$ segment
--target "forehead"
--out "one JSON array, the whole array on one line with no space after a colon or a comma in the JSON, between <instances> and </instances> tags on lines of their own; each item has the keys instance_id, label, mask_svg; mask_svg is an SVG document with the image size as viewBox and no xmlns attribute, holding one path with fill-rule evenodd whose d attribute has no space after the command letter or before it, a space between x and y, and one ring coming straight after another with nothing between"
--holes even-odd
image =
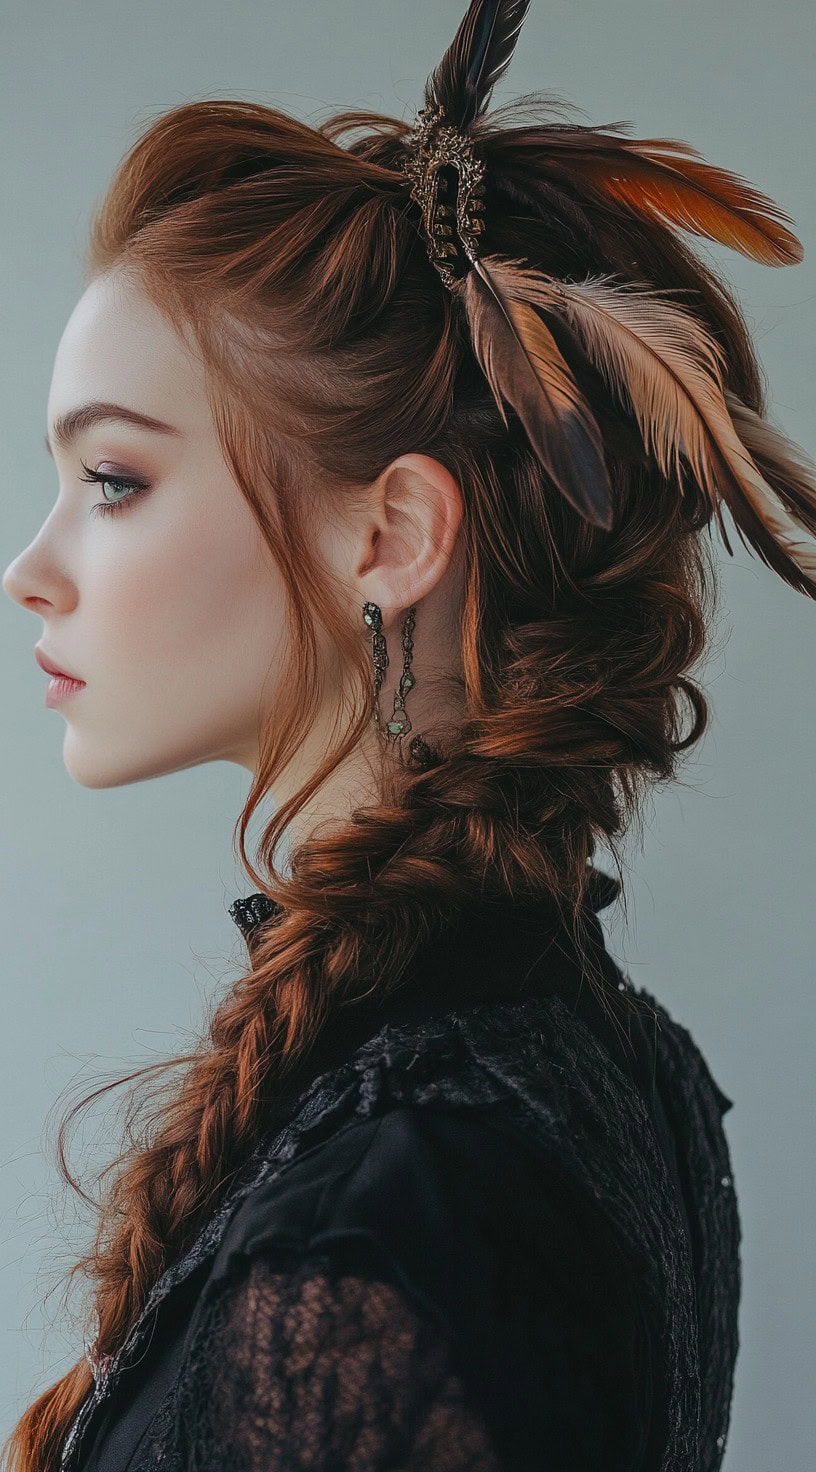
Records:
<instances>
[{"instance_id":1,"label":"forehead","mask_svg":"<svg viewBox=\"0 0 816 1472\"><path fill-rule=\"evenodd\" d=\"M96 400L117 402L157 418L171 419L184 429L201 429L210 421L203 366L195 351L181 339L171 324L132 279L121 273L109 272L91 282L75 306L64 329L55 356L48 403L48 424L77 405Z\"/></svg>"}]
</instances>

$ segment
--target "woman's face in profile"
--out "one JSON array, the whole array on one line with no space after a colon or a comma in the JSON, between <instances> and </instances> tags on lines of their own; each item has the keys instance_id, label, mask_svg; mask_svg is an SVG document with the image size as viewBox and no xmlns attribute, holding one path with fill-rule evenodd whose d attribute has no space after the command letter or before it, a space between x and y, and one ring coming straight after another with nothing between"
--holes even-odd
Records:
<instances>
[{"instance_id":1,"label":"woman's face in profile","mask_svg":"<svg viewBox=\"0 0 816 1472\"><path fill-rule=\"evenodd\" d=\"M204 367L145 296L125 277L110 275L93 281L75 307L58 346L48 401L48 436L59 481L58 497L36 536L7 569L2 584L8 595L43 621L31 636L52 663L86 683L56 708L66 721L64 761L77 783L93 788L125 784L213 760L229 760L255 770L261 698L275 700L274 671L281 665L284 610L282 584L251 512L222 455L205 390ZM168 426L162 430L108 418L73 426L69 442L57 436L78 410L94 404L118 405ZM88 484L89 471L111 478Z\"/></svg>"}]
</instances>

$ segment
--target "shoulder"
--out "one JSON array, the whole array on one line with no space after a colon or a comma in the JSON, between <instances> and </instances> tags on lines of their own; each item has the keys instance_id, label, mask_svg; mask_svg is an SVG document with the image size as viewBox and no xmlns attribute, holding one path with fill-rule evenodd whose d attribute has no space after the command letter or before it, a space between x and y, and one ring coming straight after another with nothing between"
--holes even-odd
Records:
<instances>
[{"instance_id":1,"label":"shoulder","mask_svg":"<svg viewBox=\"0 0 816 1472\"><path fill-rule=\"evenodd\" d=\"M352 1121L293 1160L274 1178L253 1189L234 1214L190 1325L176 1398L175 1440L185 1472L276 1472L306 1464L320 1470L353 1465L366 1472L397 1466L447 1472L451 1445L478 1472L501 1472L491 1428L474 1396L469 1370L474 1358L460 1353L459 1336L441 1311L440 1245L455 1235L444 1187L443 1158L457 1132L456 1121L437 1118L432 1125L423 1112L400 1105L377 1118Z\"/></svg>"},{"instance_id":2,"label":"shoulder","mask_svg":"<svg viewBox=\"0 0 816 1472\"><path fill-rule=\"evenodd\" d=\"M401 1278L405 1287L434 1278L437 1295L444 1297L454 1256L462 1259L490 1229L491 1219L502 1216L506 1233L510 1225L506 1191L518 1191L523 1174L535 1166L527 1146L500 1111L489 1106L463 1108L400 1103L370 1118L352 1118L327 1138L301 1153L249 1193L236 1210L226 1231L212 1273L217 1278L231 1273L236 1260L271 1251L296 1256L325 1249L364 1248L369 1260Z\"/></svg>"},{"instance_id":3,"label":"shoulder","mask_svg":"<svg viewBox=\"0 0 816 1472\"><path fill-rule=\"evenodd\" d=\"M326 1076L300 1112L306 1121L237 1204L225 1226L213 1272L223 1277L234 1260L268 1249L296 1252L333 1241L366 1238L384 1257L428 1273L429 1256L444 1264L446 1253L461 1259L490 1237L521 1241L540 1232L542 1220L566 1214L599 1234L603 1222L610 1237L640 1238L644 1257L654 1255L650 1219L672 1215L671 1188L649 1113L631 1078L615 1065L593 1032L557 998L530 999L523 1004L481 1008L439 1023L429 1036L388 1028L364 1045L338 1074ZM633 1222L632 1201L643 1203Z\"/></svg>"},{"instance_id":4,"label":"shoulder","mask_svg":"<svg viewBox=\"0 0 816 1472\"><path fill-rule=\"evenodd\" d=\"M339 1465L358 1434L385 1448L383 1459L359 1462L368 1470L395 1464L443 1470L451 1445L473 1448L474 1468L535 1467L543 1437L557 1462L580 1469L601 1464L613 1440L630 1466L652 1415L649 1333L636 1275L607 1232L604 1214L579 1196L568 1176L532 1151L513 1120L496 1107L454 1108L397 1104L374 1118L353 1119L252 1190L235 1211L198 1304L183 1371L184 1438L213 1449L213 1460L194 1467L289 1467L303 1441L304 1425L321 1423L314 1466ZM241 1460L234 1446L241 1426L265 1427L261 1460ZM279 1444L292 1459L275 1461Z\"/></svg>"},{"instance_id":5,"label":"shoulder","mask_svg":"<svg viewBox=\"0 0 816 1472\"><path fill-rule=\"evenodd\" d=\"M548 1157L532 1147L515 1118L498 1104L454 1109L437 1104L397 1104L376 1117L352 1120L252 1191L231 1219L210 1276L215 1283L232 1278L259 1255L285 1269L319 1257L343 1271L390 1283L455 1338L473 1342L495 1338L497 1318L505 1311L505 1323L537 1294L555 1311L560 1303L566 1316L592 1311L593 1294L607 1295L626 1278L630 1304L637 1291L617 1233L603 1201L590 1197L555 1151Z\"/></svg>"}]
</instances>

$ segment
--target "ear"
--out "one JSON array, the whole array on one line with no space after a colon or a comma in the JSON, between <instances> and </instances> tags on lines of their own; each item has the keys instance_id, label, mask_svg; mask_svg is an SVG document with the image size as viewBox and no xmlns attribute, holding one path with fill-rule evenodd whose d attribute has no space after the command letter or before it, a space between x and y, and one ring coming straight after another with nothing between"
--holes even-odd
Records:
<instances>
[{"instance_id":1,"label":"ear","mask_svg":"<svg viewBox=\"0 0 816 1472\"><path fill-rule=\"evenodd\" d=\"M457 479L437 460L424 454L410 453L393 460L372 484L366 512L363 517L363 546L356 572L360 601L373 601L381 607L384 619L421 601L437 586L448 568L456 550L465 505Z\"/></svg>"}]
</instances>

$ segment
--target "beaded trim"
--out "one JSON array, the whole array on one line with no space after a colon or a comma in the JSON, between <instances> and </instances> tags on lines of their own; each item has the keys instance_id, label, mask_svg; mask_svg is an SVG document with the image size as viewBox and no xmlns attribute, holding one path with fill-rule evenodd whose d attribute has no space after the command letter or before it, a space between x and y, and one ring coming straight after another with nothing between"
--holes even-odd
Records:
<instances>
[{"instance_id":1,"label":"beaded trim","mask_svg":"<svg viewBox=\"0 0 816 1472\"><path fill-rule=\"evenodd\" d=\"M282 907L260 891L245 897L238 898L229 907L229 914L245 937Z\"/></svg>"}]
</instances>

